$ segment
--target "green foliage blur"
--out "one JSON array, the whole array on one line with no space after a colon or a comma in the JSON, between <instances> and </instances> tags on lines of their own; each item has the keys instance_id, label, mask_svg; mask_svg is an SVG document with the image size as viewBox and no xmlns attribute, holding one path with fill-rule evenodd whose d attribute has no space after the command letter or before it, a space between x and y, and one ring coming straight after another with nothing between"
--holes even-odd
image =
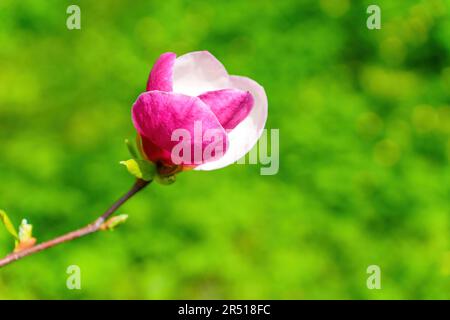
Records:
<instances>
[{"instance_id":1,"label":"green foliage blur","mask_svg":"<svg viewBox=\"0 0 450 320\"><path fill-rule=\"evenodd\" d=\"M27 217L39 242L90 223L134 182L119 161L129 158L123 139L136 137L129 115L133 102L145 88L147 77L155 59L163 52L172 51L180 55L191 51L210 50L227 68L230 74L250 76L265 87L269 100L268 128L280 128L280 169L277 175L260 176L261 165L237 165L211 172L188 172L180 175L172 186L152 185L118 211L129 216L128 221L113 232L103 232L59 246L0 269L0 299L196 299L200 298L281 299L419 299L450 299L450 137L450 4L448 0L395 1L389 0L366 1L330 0L127 1L0 0L0 209L6 210L16 226ZM377 3L382 9L382 30L367 30L367 5ZM81 30L66 29L67 7L73 3L81 7ZM81 290L66 289L67 267L75 264L81 268ZM377 264L381 269L381 290L368 290L366 267ZM0 257L13 250L14 242L4 227L0 225Z\"/></svg>"}]
</instances>

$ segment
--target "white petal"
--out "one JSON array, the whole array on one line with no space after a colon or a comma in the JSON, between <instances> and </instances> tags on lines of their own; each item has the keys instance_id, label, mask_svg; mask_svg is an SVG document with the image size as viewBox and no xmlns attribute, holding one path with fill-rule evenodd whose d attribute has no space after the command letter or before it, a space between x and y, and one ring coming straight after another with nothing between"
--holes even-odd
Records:
<instances>
[{"instance_id":1,"label":"white petal","mask_svg":"<svg viewBox=\"0 0 450 320\"><path fill-rule=\"evenodd\" d=\"M232 88L249 91L254 96L254 107L248 116L235 128L229 133L229 148L223 157L215 161L203 164L195 168L195 170L213 170L225 167L237 161L250 151L257 142L263 132L267 118L268 110L268 100L264 88L251 79L245 77L235 76L230 76L231 89Z\"/></svg>"},{"instance_id":2,"label":"white petal","mask_svg":"<svg viewBox=\"0 0 450 320\"><path fill-rule=\"evenodd\" d=\"M173 92L193 96L197 96L205 92L210 91L230 88L230 81L228 73L222 64L210 53L206 51L200 51L196 52L192 52L178 57L175 61L173 72Z\"/></svg>"}]
</instances>

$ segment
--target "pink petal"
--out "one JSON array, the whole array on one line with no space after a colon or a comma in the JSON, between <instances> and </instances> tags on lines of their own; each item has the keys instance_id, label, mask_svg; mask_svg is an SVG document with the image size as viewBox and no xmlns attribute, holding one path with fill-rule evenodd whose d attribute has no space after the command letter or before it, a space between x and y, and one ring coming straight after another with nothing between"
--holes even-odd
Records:
<instances>
[{"instance_id":1,"label":"pink petal","mask_svg":"<svg viewBox=\"0 0 450 320\"><path fill-rule=\"evenodd\" d=\"M150 73L147 84L146 91L150 91L155 90L171 92L173 85L173 68L176 58L176 54L169 52L161 55L155 63Z\"/></svg>"},{"instance_id":2,"label":"pink petal","mask_svg":"<svg viewBox=\"0 0 450 320\"><path fill-rule=\"evenodd\" d=\"M231 88L228 74L224 66L212 54L207 51L200 51L196 52L192 52L181 56L176 59L173 71L173 91L179 93L193 96L197 96L205 92L229 88Z\"/></svg>"},{"instance_id":3,"label":"pink petal","mask_svg":"<svg viewBox=\"0 0 450 320\"><path fill-rule=\"evenodd\" d=\"M224 156L217 160L203 164L195 168L195 170L214 170L225 167L235 162L240 159L252 149L258 141L264 129L268 113L268 100L264 88L253 80L245 77L237 76L230 76L231 88L237 89L250 92L254 99L254 105L251 111L245 119L241 122L232 130L228 133L229 141L229 146L228 150Z\"/></svg>"},{"instance_id":4,"label":"pink petal","mask_svg":"<svg viewBox=\"0 0 450 320\"><path fill-rule=\"evenodd\" d=\"M222 90L212 91L201 94L199 98L209 106L218 119L222 126L226 129L233 129L244 119L245 119L252 109L254 104L254 100L250 92L234 89L224 89Z\"/></svg>"},{"instance_id":5,"label":"pink petal","mask_svg":"<svg viewBox=\"0 0 450 320\"><path fill-rule=\"evenodd\" d=\"M210 154L205 154L205 149L209 150L216 145L221 145L224 154L228 145L228 139L227 134L224 129L220 124L217 118L207 105L198 98L184 95L159 91L150 91L140 95L133 106L132 112L133 122L139 134L144 138L148 139L154 147L149 144L149 148L143 148L150 160L154 161L158 154L162 154L160 161L167 161L167 154L172 152L175 146L179 144L180 140L172 141L172 134L178 129L189 134L191 155L189 159L183 158L183 164L189 165L204 163L213 159ZM212 141L212 139L207 137L212 133L217 134L220 139ZM146 153L150 149L150 154Z\"/></svg>"}]
</instances>

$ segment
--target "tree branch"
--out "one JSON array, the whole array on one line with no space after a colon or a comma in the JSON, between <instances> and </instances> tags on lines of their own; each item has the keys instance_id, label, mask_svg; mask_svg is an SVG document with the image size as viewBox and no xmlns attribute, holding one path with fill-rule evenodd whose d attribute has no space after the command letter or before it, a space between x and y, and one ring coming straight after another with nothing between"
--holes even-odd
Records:
<instances>
[{"instance_id":1,"label":"tree branch","mask_svg":"<svg viewBox=\"0 0 450 320\"><path fill-rule=\"evenodd\" d=\"M25 257L58 245L99 231L102 225L119 207L150 183L146 181L138 179L129 191L120 198L106 211L97 219L92 223L84 227L53 239L36 245L30 248L18 252L12 253L0 260L0 268Z\"/></svg>"}]
</instances>

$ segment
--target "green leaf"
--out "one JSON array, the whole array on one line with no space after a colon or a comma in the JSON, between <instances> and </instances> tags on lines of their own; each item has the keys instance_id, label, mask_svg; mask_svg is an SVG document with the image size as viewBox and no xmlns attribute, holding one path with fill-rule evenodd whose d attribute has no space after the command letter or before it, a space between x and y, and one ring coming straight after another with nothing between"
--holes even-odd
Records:
<instances>
[{"instance_id":1,"label":"green leaf","mask_svg":"<svg viewBox=\"0 0 450 320\"><path fill-rule=\"evenodd\" d=\"M156 168L154 164L145 160L132 159L125 161L121 161L120 164L124 165L131 174L139 179L146 180L144 181L149 181L153 180L154 177L156 172Z\"/></svg>"},{"instance_id":2,"label":"green leaf","mask_svg":"<svg viewBox=\"0 0 450 320\"><path fill-rule=\"evenodd\" d=\"M100 229L105 230L112 230L118 226L125 223L127 221L128 217L128 215L126 214L122 214L113 217L109 219L101 225Z\"/></svg>"},{"instance_id":3,"label":"green leaf","mask_svg":"<svg viewBox=\"0 0 450 320\"><path fill-rule=\"evenodd\" d=\"M2 221L6 228L9 233L17 240L19 240L19 237L17 232L11 221L5 211L1 210L0 211L0 220Z\"/></svg>"},{"instance_id":4,"label":"green leaf","mask_svg":"<svg viewBox=\"0 0 450 320\"><path fill-rule=\"evenodd\" d=\"M139 158L138 154L135 148L131 142L127 139L125 139L125 143L132 158L137 159Z\"/></svg>"}]
</instances>

